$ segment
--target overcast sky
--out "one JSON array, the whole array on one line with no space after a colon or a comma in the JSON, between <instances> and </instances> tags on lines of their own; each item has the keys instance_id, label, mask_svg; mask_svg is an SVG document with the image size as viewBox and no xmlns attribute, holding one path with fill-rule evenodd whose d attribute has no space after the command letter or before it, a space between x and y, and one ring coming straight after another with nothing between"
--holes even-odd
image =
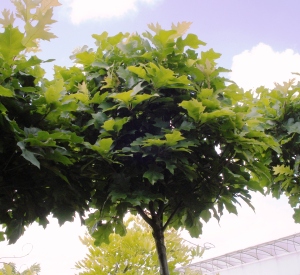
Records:
<instances>
[{"instance_id":1,"label":"overcast sky","mask_svg":"<svg viewBox=\"0 0 300 275\"><path fill-rule=\"evenodd\" d=\"M49 42L41 43L42 51L39 55L41 59L56 58L55 64L69 66L73 63L68 59L76 47L86 45L94 48L92 34L97 34L107 31L111 36L119 32L144 32L147 28L147 24L157 22L165 28L169 28L171 24L183 21L193 22L190 32L197 34L199 38L207 43L203 50L211 48L223 54L218 65L231 69L230 77L245 89L249 89L262 85L272 88L275 82L287 81L293 77L290 72L300 72L300 41L299 34L300 18L299 14L300 6L300 0L209 0L204 1L198 0L77 0L59 0L63 5L54 9L54 14L57 21L52 30L59 38ZM204 258L211 257L292 234L300 232L300 225L294 224L292 217L293 213L285 198L278 201L271 198L264 198L256 193L253 200L256 210L255 214L247 205L240 208L238 217L232 214L225 215L219 224L215 221L210 221L204 228L204 233L200 240L192 240L201 244L209 242L215 245L214 249L209 250L204 254ZM78 221L66 224L60 228L54 219L46 231L35 225L28 229L24 236L14 246L7 246L4 242L0 244L0 262L14 261L18 263L18 267L22 269L36 262L41 264L42 270L41 275L72 275L76 273L73 268L76 260L80 260L85 254L85 247L81 245L78 236L84 232ZM14 8L9 0L0 0L0 10ZM21 256L29 252L28 256L18 259L1 258L12 256ZM52 74L51 64L47 68L47 76Z\"/></svg>"}]
</instances>

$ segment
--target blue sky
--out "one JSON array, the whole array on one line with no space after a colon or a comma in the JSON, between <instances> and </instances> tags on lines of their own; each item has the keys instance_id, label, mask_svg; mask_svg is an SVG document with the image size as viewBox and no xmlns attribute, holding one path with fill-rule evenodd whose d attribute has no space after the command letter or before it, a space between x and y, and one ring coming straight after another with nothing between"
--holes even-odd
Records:
<instances>
[{"instance_id":1,"label":"blue sky","mask_svg":"<svg viewBox=\"0 0 300 275\"><path fill-rule=\"evenodd\" d=\"M168 28L174 23L185 21L193 22L189 32L197 34L199 38L207 43L203 50L211 48L222 54L219 65L233 70L229 76L247 90L262 85L272 88L273 82L287 81L292 77L291 72L300 72L300 39L299 34L300 18L299 14L300 6L299 0L190 0L181 1L177 0L59 0L63 5L54 9L54 17L58 21L51 30L59 37L51 42L41 42L42 52L38 55L43 59L56 58L55 64L66 66L73 64L68 58L76 47L86 45L94 48L92 34L97 34L107 31L111 36L119 32L137 32L141 33L147 29L147 24L159 22L164 28ZM253 203L256 207L256 214L245 205L240 209L238 217L227 214L222 218L220 225L213 221L204 226L204 233L200 240L191 240L201 244L205 242L211 242L217 247L206 252L203 257L211 257L295 233L300 232L300 226L293 223L292 216L293 212L288 205L286 199L276 200L255 195ZM85 250L78 240L78 235L84 233L84 228L80 226L78 220L73 224L68 223L61 228L53 221L47 230L33 226L28 231L14 246L8 246L4 243L0 243L0 261L16 261L20 267L25 267L37 262L42 264L42 275L58 274L69 275L76 274L73 268L75 260L79 260L84 256ZM1 257L24 255L27 251L22 250L25 243L31 243L33 247L31 253L27 257L19 259L9 259ZM13 6L9 0L1 0L0 10L7 8L13 10ZM51 65L46 66L47 74L51 76Z\"/></svg>"}]
</instances>

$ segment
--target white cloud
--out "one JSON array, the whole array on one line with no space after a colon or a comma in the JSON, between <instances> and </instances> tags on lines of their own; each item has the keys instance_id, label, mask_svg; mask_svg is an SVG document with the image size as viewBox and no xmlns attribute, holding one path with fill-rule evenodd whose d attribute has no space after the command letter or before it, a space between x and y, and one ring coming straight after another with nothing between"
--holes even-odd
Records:
<instances>
[{"instance_id":1,"label":"white cloud","mask_svg":"<svg viewBox=\"0 0 300 275\"><path fill-rule=\"evenodd\" d=\"M71 9L71 13L70 15L72 23L79 24L85 21L92 20L106 19L122 17L130 12L138 12L138 4L146 4L150 5L155 3L159 0L84 0L86 1L80 0L64 0Z\"/></svg>"},{"instance_id":2,"label":"white cloud","mask_svg":"<svg viewBox=\"0 0 300 275\"><path fill-rule=\"evenodd\" d=\"M291 49L287 49L282 52L276 52L268 45L261 43L251 49L234 56L231 71L230 78L236 82L240 86L247 90L258 87L263 85L268 88L274 88L274 82L281 84L285 81L288 81L293 78L300 80L300 78L292 74L292 72L296 72L300 73L300 54L295 52Z\"/></svg>"}]
</instances>

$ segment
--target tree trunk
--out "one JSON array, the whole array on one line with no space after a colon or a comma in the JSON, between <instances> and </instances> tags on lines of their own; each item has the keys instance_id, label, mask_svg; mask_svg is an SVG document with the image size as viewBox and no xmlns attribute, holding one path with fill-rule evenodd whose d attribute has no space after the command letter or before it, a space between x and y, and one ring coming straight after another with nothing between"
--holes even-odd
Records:
<instances>
[{"instance_id":1,"label":"tree trunk","mask_svg":"<svg viewBox=\"0 0 300 275\"><path fill-rule=\"evenodd\" d=\"M152 232L153 237L155 241L157 254L158 256L160 268L160 275L170 275L168 266L166 249L164 236L163 215L164 204L160 200L159 204L159 208L157 212L154 209L154 205L152 201L150 201L149 206L150 213L152 218L149 217L140 206L136 206L136 210L151 227L153 231ZM177 207L176 209L169 219L165 226L165 228L170 221L172 217L178 209Z\"/></svg>"},{"instance_id":2,"label":"tree trunk","mask_svg":"<svg viewBox=\"0 0 300 275\"><path fill-rule=\"evenodd\" d=\"M156 220L156 221L152 228L153 229L153 233L152 233L155 240L156 248L158 256L160 267L160 275L169 275L169 272L167 258L165 242L164 237L164 232L162 223L160 220Z\"/></svg>"}]
</instances>

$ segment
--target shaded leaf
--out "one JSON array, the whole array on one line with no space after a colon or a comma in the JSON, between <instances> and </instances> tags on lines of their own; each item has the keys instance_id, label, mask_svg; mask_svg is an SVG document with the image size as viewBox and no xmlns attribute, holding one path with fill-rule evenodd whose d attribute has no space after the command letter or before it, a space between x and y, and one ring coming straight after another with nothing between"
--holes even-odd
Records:
<instances>
[{"instance_id":1,"label":"shaded leaf","mask_svg":"<svg viewBox=\"0 0 300 275\"><path fill-rule=\"evenodd\" d=\"M164 175L160 172L162 172L162 169L160 167L153 165L152 164L149 168L149 170L144 173L143 176L145 178L149 180L149 181L152 185L156 183L158 180L162 180L164 179Z\"/></svg>"}]
</instances>

